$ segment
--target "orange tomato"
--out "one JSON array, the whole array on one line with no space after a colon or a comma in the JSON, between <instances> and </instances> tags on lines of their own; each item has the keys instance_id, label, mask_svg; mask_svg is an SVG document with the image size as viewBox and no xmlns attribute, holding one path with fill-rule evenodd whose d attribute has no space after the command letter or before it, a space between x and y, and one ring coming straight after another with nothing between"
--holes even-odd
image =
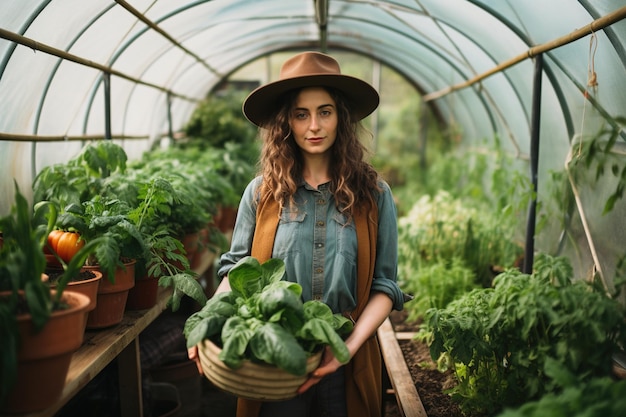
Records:
<instances>
[{"instance_id":1,"label":"orange tomato","mask_svg":"<svg viewBox=\"0 0 626 417\"><path fill-rule=\"evenodd\" d=\"M60 230L54 230L49 233L49 234L47 239L49 247L47 245L44 249L44 253L52 253L50 249L56 251L56 246L57 248L58 241L63 233L65 233L64 231Z\"/></svg>"},{"instance_id":2,"label":"orange tomato","mask_svg":"<svg viewBox=\"0 0 626 417\"><path fill-rule=\"evenodd\" d=\"M84 245L85 241L80 239L80 234L73 232L59 231L50 232L48 239L51 247L65 262L69 262L73 257ZM61 232L59 233L53 233L55 232Z\"/></svg>"}]
</instances>

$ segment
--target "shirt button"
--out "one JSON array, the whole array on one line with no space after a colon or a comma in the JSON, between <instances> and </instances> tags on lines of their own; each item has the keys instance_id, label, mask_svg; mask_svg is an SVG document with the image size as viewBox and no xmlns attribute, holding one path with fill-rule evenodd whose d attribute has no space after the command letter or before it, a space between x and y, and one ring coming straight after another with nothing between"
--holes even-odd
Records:
<instances>
[{"instance_id":1,"label":"shirt button","mask_svg":"<svg viewBox=\"0 0 626 417\"><path fill-rule=\"evenodd\" d=\"M317 203L322 205L325 204L325 200L323 199L319 199L318 198Z\"/></svg>"},{"instance_id":2,"label":"shirt button","mask_svg":"<svg viewBox=\"0 0 626 417\"><path fill-rule=\"evenodd\" d=\"M323 222L325 221L318 221L317 224L317 226L322 227L323 227L325 223Z\"/></svg>"},{"instance_id":3,"label":"shirt button","mask_svg":"<svg viewBox=\"0 0 626 417\"><path fill-rule=\"evenodd\" d=\"M317 301L321 301L322 300L322 296L320 295L316 295L312 297L314 298L313 299Z\"/></svg>"},{"instance_id":4,"label":"shirt button","mask_svg":"<svg viewBox=\"0 0 626 417\"><path fill-rule=\"evenodd\" d=\"M318 248L322 248L323 247L323 243L317 243L316 246Z\"/></svg>"},{"instance_id":5,"label":"shirt button","mask_svg":"<svg viewBox=\"0 0 626 417\"><path fill-rule=\"evenodd\" d=\"M315 271L315 273L319 274L323 273L323 268L316 268Z\"/></svg>"}]
</instances>

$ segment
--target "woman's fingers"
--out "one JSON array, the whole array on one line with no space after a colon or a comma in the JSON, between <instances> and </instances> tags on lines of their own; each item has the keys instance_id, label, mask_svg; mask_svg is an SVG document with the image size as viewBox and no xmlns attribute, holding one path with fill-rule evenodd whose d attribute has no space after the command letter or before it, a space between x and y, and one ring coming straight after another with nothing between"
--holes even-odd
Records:
<instances>
[{"instance_id":1,"label":"woman's fingers","mask_svg":"<svg viewBox=\"0 0 626 417\"><path fill-rule=\"evenodd\" d=\"M188 356L190 360L193 360L196 364L198 371L202 376L203 372L200 361L198 355L198 350L197 346L193 346L195 347L188 348Z\"/></svg>"}]
</instances>

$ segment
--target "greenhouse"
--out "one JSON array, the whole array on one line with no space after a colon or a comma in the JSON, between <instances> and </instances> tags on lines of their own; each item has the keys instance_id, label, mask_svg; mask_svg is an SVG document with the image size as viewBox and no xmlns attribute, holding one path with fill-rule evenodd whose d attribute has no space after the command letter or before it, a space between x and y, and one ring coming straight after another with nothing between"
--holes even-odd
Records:
<instances>
[{"instance_id":1,"label":"greenhouse","mask_svg":"<svg viewBox=\"0 0 626 417\"><path fill-rule=\"evenodd\" d=\"M0 18L0 415L143 417L272 415L272 408L309 394L295 394L332 360L346 370L321 380L346 381L341 400L349 417L361 417L365 407L377 408L372 417L417 417L626 416L626 220L626 5L620 0L0 0ZM359 139L335 120L334 150L346 135L361 141L355 152L325 150L321 166L299 137L306 100L321 94L341 116L365 108ZM299 111L269 100L254 107L251 99L280 86L293 56L337 61L343 85L302 85L277 93ZM267 328L282 323L297 346L275 347L281 337L227 324L253 316L266 314ZM382 292L394 304L373 331L377 337L360 339L359 316L371 313ZM360 385L354 369L367 350L377 361L374 398ZM304 190L333 199L327 219L318 220L318 203L297 200ZM282 289L281 309L269 312L259 299L276 286ZM261 173L270 192L255 194L248 185ZM262 221L277 209L266 251ZM350 163L356 171L372 166L380 180L349 174ZM348 94L363 81L371 86L356 100ZM334 281L341 266L354 275L341 284ZM319 182L311 182L309 168L323 166ZM67 314L73 301L85 304L73 319ZM302 283L291 274L304 269L312 276ZM274 205L261 205L269 195L285 198ZM324 415L317 407L306 410L311 416ZM369 164L354 162L361 152ZM309 222L313 233L299 234Z\"/></svg>"}]
</instances>

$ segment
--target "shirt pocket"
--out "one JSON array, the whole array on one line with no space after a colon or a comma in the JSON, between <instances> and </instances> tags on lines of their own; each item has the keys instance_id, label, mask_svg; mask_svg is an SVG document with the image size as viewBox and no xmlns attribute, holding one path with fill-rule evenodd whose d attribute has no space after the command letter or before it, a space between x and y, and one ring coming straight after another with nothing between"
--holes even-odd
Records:
<instances>
[{"instance_id":1,"label":"shirt pocket","mask_svg":"<svg viewBox=\"0 0 626 417\"><path fill-rule=\"evenodd\" d=\"M332 218L336 224L336 241L337 253L347 260L350 263L355 263L357 256L357 242L355 225L353 220L345 214L339 212L334 214Z\"/></svg>"},{"instance_id":2,"label":"shirt pocket","mask_svg":"<svg viewBox=\"0 0 626 417\"><path fill-rule=\"evenodd\" d=\"M281 213L278 227L275 239L274 248L275 254L282 257L287 254L292 253L296 253L301 251L303 238L301 234L306 216L306 212L302 210L293 211L284 207Z\"/></svg>"}]
</instances>

